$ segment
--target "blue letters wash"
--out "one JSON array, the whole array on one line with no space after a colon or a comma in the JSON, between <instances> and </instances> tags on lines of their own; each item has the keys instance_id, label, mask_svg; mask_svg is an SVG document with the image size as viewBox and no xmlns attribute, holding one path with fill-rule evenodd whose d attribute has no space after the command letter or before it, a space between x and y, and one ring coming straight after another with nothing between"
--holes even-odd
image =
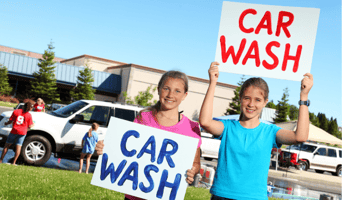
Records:
<instances>
[{"instance_id":1,"label":"blue letters wash","mask_svg":"<svg viewBox=\"0 0 342 200\"><path fill-rule=\"evenodd\" d=\"M138 163L136 162L132 162L126 170L125 172L118 183L119 186L122 186L127 179L132 181L132 189L135 190L137 189L138 181ZM130 172L133 172L133 176L129 175L132 173Z\"/></svg>"},{"instance_id":2,"label":"blue letters wash","mask_svg":"<svg viewBox=\"0 0 342 200\"><path fill-rule=\"evenodd\" d=\"M154 183L152 178L150 174L151 169L152 170L157 173L158 172L159 172L158 166L157 168L155 165L147 165L144 169L144 173L147 179L150 184L150 186L149 187L145 187L143 183L144 182L140 182L139 186L140 190L144 192L144 193L148 193L152 191L154 188Z\"/></svg>"},{"instance_id":3,"label":"blue letters wash","mask_svg":"<svg viewBox=\"0 0 342 200\"><path fill-rule=\"evenodd\" d=\"M169 199L172 200L174 200L177 194L177 190L178 191L181 179L181 174L177 173L175 178L174 183L171 183L167 182L168 175L168 171L167 170L163 170L162 175L161 177L159 186L156 197L160 199L163 197L164 188L167 187L172 188L171 191Z\"/></svg>"},{"instance_id":4,"label":"blue letters wash","mask_svg":"<svg viewBox=\"0 0 342 200\"><path fill-rule=\"evenodd\" d=\"M153 163L155 160L155 151L156 147L155 138L154 136L151 136L145 144L139 153L137 157L138 158L140 158L145 152L151 154L151 162ZM147 148L151 143L151 149L147 149Z\"/></svg>"},{"instance_id":5,"label":"blue letters wash","mask_svg":"<svg viewBox=\"0 0 342 200\"><path fill-rule=\"evenodd\" d=\"M165 186L171 188L171 191L169 199L174 200L177 194L182 176L178 173L175 177L174 183L167 182L168 176L168 170L163 170L156 196L160 200L163 196ZM120 175L127 162L126 160L122 160L118 167L116 171L112 162L106 170L108 159L108 155L104 152L102 159L101 171L100 178L103 181L110 173L112 185ZM132 181L132 189L135 190L137 189L138 182L139 164L136 162L132 162L126 170L118 183L118 186L122 186L127 179ZM144 173L147 179L150 184L149 187L145 187L143 183L144 182L140 182L139 187L142 192L147 193L151 192L154 188L154 183L149 171L159 172L159 168L154 165L147 165L144 169ZM170 155L165 154L167 158ZM133 175L129 175L132 173L133 171Z\"/></svg>"},{"instance_id":6,"label":"blue letters wash","mask_svg":"<svg viewBox=\"0 0 342 200\"><path fill-rule=\"evenodd\" d=\"M130 130L126 132L123 136L121 141L121 145L120 145L122 153L127 157L131 157L135 155L136 154L136 150L128 151L126 147L126 145L128 137L132 136L132 134L135 138L139 138L140 136L138 132L134 130Z\"/></svg>"},{"instance_id":7,"label":"blue letters wash","mask_svg":"<svg viewBox=\"0 0 342 200\"><path fill-rule=\"evenodd\" d=\"M112 162L106 170L106 168L108 159L108 155L105 153L104 152L102 159L101 172L100 179L103 181L108 175L110 172L111 182L112 183L114 183L120 174L127 162L126 160L122 160L122 161L119 165L116 171L115 170L114 165Z\"/></svg>"},{"instance_id":8,"label":"blue letters wash","mask_svg":"<svg viewBox=\"0 0 342 200\"><path fill-rule=\"evenodd\" d=\"M157 160L157 164L161 164L163 162L163 158L166 157L166 159L170 167L173 168L176 166L171 158L171 154L172 155L176 153L178 149L178 145L175 141L168 139L164 139L163 142L159 155ZM166 151L167 145L170 144L172 145L172 150L170 151Z\"/></svg>"}]
</instances>

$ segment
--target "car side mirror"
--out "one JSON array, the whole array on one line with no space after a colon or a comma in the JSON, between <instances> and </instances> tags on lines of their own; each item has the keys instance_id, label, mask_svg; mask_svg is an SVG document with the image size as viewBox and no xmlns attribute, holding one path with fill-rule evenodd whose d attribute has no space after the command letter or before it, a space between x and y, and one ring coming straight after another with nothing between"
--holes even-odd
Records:
<instances>
[{"instance_id":1,"label":"car side mirror","mask_svg":"<svg viewBox=\"0 0 342 200\"><path fill-rule=\"evenodd\" d=\"M70 120L70 124L71 123L83 122L84 120L84 116L79 114L78 113L75 117Z\"/></svg>"},{"instance_id":2,"label":"car side mirror","mask_svg":"<svg viewBox=\"0 0 342 200\"><path fill-rule=\"evenodd\" d=\"M319 152L315 152L314 155L319 155Z\"/></svg>"}]
</instances>

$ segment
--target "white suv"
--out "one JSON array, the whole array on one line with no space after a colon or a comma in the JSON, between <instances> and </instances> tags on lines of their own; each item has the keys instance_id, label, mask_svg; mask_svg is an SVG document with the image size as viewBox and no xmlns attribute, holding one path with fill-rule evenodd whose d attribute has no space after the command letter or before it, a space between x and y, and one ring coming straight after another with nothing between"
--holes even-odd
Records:
<instances>
[{"instance_id":1,"label":"white suv","mask_svg":"<svg viewBox=\"0 0 342 200\"><path fill-rule=\"evenodd\" d=\"M34 121L35 125L33 129L29 130L22 147L21 154L24 162L38 166L43 164L49 160L52 152L53 152L60 157L66 157L79 155L81 151L81 146L82 138L89 129L92 123L96 122L100 125L98 130L99 140L104 139L109 121L111 116L131 121L133 121L139 111L143 109L142 107L117 103L113 103L91 100L81 100L68 105L50 113L34 112L30 112ZM0 117L0 145L3 146L11 130L11 125L4 126L4 123L8 121L13 111L9 111L7 112L3 112Z\"/></svg>"},{"instance_id":2,"label":"white suv","mask_svg":"<svg viewBox=\"0 0 342 200\"><path fill-rule=\"evenodd\" d=\"M298 163L298 169L302 170L313 169L318 173L323 173L324 171L331 172L333 175L342 176L342 149L340 148L332 147L320 144L310 143L304 143L300 145L293 145L286 148L282 150L281 157L288 158L294 157L291 154L296 154L295 156Z\"/></svg>"},{"instance_id":3,"label":"white suv","mask_svg":"<svg viewBox=\"0 0 342 200\"><path fill-rule=\"evenodd\" d=\"M201 157L202 157L206 160L218 159L218 155L220 146L221 140L217 139L215 139L213 135L202 130L201 135L202 143L200 148L201 152Z\"/></svg>"}]
</instances>

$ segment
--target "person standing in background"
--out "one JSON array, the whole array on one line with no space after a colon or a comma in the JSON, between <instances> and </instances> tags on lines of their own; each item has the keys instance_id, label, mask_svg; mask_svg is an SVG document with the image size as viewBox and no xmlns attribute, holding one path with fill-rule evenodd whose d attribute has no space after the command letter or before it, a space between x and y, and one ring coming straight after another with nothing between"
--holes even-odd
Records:
<instances>
[{"instance_id":1,"label":"person standing in background","mask_svg":"<svg viewBox=\"0 0 342 200\"><path fill-rule=\"evenodd\" d=\"M12 123L13 123L12 129L7 139L1 156L0 162L1 164L4 158L7 153L8 149L12 144L16 144L15 156L12 164L15 165L16 162L20 154L22 145L26 136L28 128L32 128L34 125L31 114L28 112L32 110L33 105L29 102L28 102L24 105L23 109L20 109L14 110L9 120L9 121L4 124L6 126Z\"/></svg>"},{"instance_id":2,"label":"person standing in background","mask_svg":"<svg viewBox=\"0 0 342 200\"><path fill-rule=\"evenodd\" d=\"M33 109L33 111L38 112L45 112L45 105L44 101L40 98L38 98L36 104L34 104Z\"/></svg>"}]
</instances>

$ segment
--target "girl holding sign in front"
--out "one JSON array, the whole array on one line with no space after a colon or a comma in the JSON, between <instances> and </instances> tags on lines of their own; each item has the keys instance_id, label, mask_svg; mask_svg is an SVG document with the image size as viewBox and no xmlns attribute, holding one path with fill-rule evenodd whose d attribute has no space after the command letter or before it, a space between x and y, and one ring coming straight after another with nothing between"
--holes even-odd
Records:
<instances>
[{"instance_id":1,"label":"girl holding sign in front","mask_svg":"<svg viewBox=\"0 0 342 200\"><path fill-rule=\"evenodd\" d=\"M212 187L210 191L212 195L211 200L242 199L267 199L267 181L270 158L270 153L273 146L280 148L282 144L292 144L304 142L308 139L309 131L309 113L308 108L309 104L308 97L309 92L313 85L313 76L309 73L305 74L301 84L299 114L296 131L284 130L272 124L266 124L259 121L260 115L268 100L268 96L269 90L266 82L260 78L251 78L245 81L241 87L240 94L241 112L239 120L228 120L216 121L212 119L213 103L215 88L219 75L218 62L212 62L209 71L210 84L201 109L200 116L200 123L203 128L221 140L217 169Z\"/></svg>"},{"instance_id":2,"label":"girl holding sign in front","mask_svg":"<svg viewBox=\"0 0 342 200\"><path fill-rule=\"evenodd\" d=\"M159 101L153 106L141 111L134 121L136 123L142 124L153 127L172 132L196 138L200 139L199 140L195 157L192 169L187 171L187 177L186 181L190 184L194 181L195 174L199 173L200 167L200 150L201 140L200 131L198 123L190 120L185 116L181 114L178 110L180 103L186 98L188 90L188 80L186 75L178 71L167 71L161 78L158 84ZM103 143L100 141L96 146L97 153L102 154L103 147ZM128 195L125 195L125 199L134 200L141 199L136 197Z\"/></svg>"},{"instance_id":3,"label":"girl holding sign in front","mask_svg":"<svg viewBox=\"0 0 342 200\"><path fill-rule=\"evenodd\" d=\"M20 109L14 110L8 122L5 122L5 126L9 125L9 124L13 123L12 129L7 139L1 156L0 162L1 164L4 158L7 153L8 149L12 144L16 144L15 157L12 164L15 165L16 162L20 154L21 149L22 145L27 133L27 129L33 127L34 125L31 114L28 112L32 110L32 105L30 102L26 102L28 103L25 103L23 109Z\"/></svg>"},{"instance_id":4,"label":"girl holding sign in front","mask_svg":"<svg viewBox=\"0 0 342 200\"><path fill-rule=\"evenodd\" d=\"M33 111L38 112L45 112L45 105L44 101L40 98L38 98L36 104L34 104L34 106Z\"/></svg>"}]
</instances>

